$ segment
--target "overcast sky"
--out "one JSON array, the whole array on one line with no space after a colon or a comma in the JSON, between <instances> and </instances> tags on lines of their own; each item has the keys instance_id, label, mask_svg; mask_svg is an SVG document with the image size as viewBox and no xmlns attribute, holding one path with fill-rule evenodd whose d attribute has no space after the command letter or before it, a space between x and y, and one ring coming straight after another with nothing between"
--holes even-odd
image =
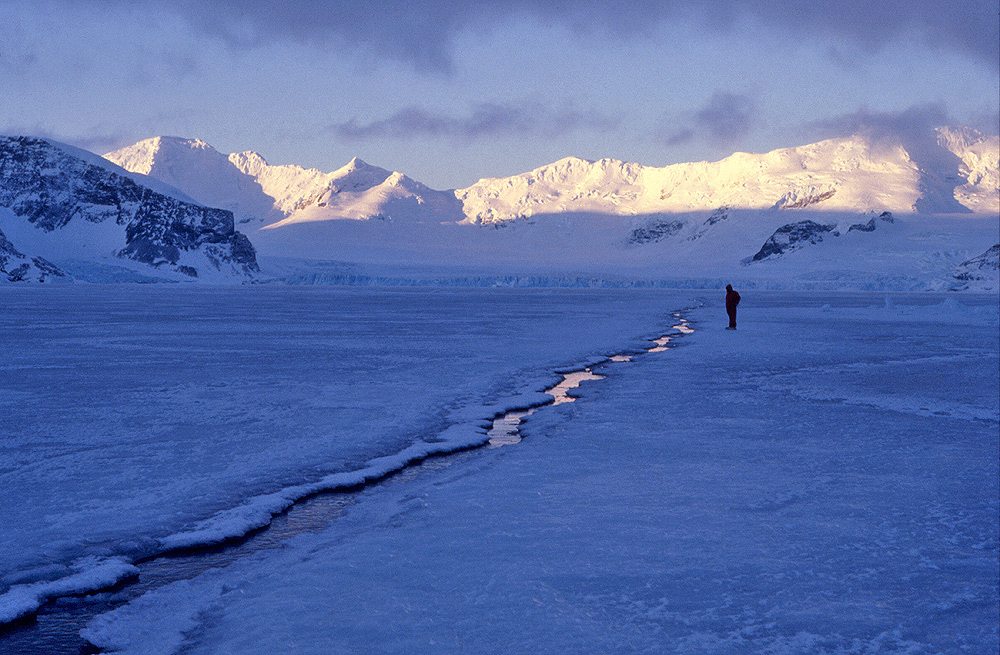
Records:
<instances>
[{"instance_id":1,"label":"overcast sky","mask_svg":"<svg viewBox=\"0 0 1000 655\"><path fill-rule=\"evenodd\" d=\"M43 135L101 153L159 134L203 139L224 153L255 150L273 164L296 164L334 171L355 156L441 189L468 186L480 178L517 174L570 155L593 159L609 157L652 165L720 158L736 150L757 152L802 144L855 129L914 130L942 123L971 125L996 134L1000 91L1000 1L920 0L905 2L842 0L632 0L628 2L512 0L301 1L215 0L0 0L0 133Z\"/></svg>"}]
</instances>

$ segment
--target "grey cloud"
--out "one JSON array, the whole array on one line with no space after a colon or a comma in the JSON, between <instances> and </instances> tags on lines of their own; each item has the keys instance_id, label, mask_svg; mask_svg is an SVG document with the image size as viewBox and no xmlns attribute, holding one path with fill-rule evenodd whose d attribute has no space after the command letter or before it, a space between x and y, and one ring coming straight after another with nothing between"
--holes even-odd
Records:
<instances>
[{"instance_id":1,"label":"grey cloud","mask_svg":"<svg viewBox=\"0 0 1000 655\"><path fill-rule=\"evenodd\" d=\"M730 92L716 91L703 107L680 118L669 118L671 124L663 133L664 143L669 146L682 146L699 137L724 150L736 144L751 131L755 121L756 110L754 101L748 96Z\"/></svg>"},{"instance_id":2,"label":"grey cloud","mask_svg":"<svg viewBox=\"0 0 1000 655\"><path fill-rule=\"evenodd\" d=\"M345 140L360 140L382 138L406 139L424 137L446 137L470 140L482 137L517 135L557 136L580 129L602 131L613 129L618 121L593 111L581 111L568 107L553 109L539 103L527 103L520 105L493 103L483 103L474 106L466 116L456 116L433 112L419 107L407 107L386 118L364 123L354 119L332 126L333 133Z\"/></svg>"},{"instance_id":3,"label":"grey cloud","mask_svg":"<svg viewBox=\"0 0 1000 655\"><path fill-rule=\"evenodd\" d=\"M237 47L252 47L281 37L304 42L334 42L352 49L363 56L374 59L389 58L407 62L422 70L446 72L451 68L451 44L454 36L463 26L481 23L480 12L474 3L415 0L404 4L385 0L357 1L297 0L293 2L275 2L267 0L181 0L171 6L204 31Z\"/></svg>"},{"instance_id":4,"label":"grey cloud","mask_svg":"<svg viewBox=\"0 0 1000 655\"><path fill-rule=\"evenodd\" d=\"M861 109L856 112L811 123L807 128L812 138L835 138L859 134L867 137L876 145L883 144L888 146L924 143L932 139L935 128L953 123L942 103L931 103L911 107L899 112L872 112L866 109Z\"/></svg>"},{"instance_id":5,"label":"grey cloud","mask_svg":"<svg viewBox=\"0 0 1000 655\"><path fill-rule=\"evenodd\" d=\"M80 133L72 134L50 130L37 123L22 123L0 122L0 134L12 136L18 136L27 135L44 138L74 146L98 154L102 154L135 142L139 139L132 134L124 132L117 133L101 131L97 128L89 133Z\"/></svg>"},{"instance_id":6,"label":"grey cloud","mask_svg":"<svg viewBox=\"0 0 1000 655\"><path fill-rule=\"evenodd\" d=\"M1000 111L995 110L978 112L968 118L966 124L988 135L997 135L1000 131Z\"/></svg>"},{"instance_id":7,"label":"grey cloud","mask_svg":"<svg viewBox=\"0 0 1000 655\"><path fill-rule=\"evenodd\" d=\"M911 0L902 6L898 3L874 3L867 0L775 0L765 3L747 0L636 0L627 4L602 0L580 0L570 7L547 0L412 0L404 4L387 0L299 0L290 3L259 0L83 0L101 8L118 1L124 8L144 4L151 8L177 12L198 27L237 46L255 45L277 38L316 41L334 40L374 58L390 58L406 61L420 69L446 72L450 69L454 36L463 29L494 29L510 17L527 17L564 25L588 36L607 35L622 38L652 35L660 24L689 18L718 31L728 30L739 18L750 18L786 31L791 39L806 40L823 33L847 38L874 51L891 38L903 35L919 37L926 43L963 52L996 69L1000 69L1000 1L958 0L943 4L938 0Z\"/></svg>"},{"instance_id":8,"label":"grey cloud","mask_svg":"<svg viewBox=\"0 0 1000 655\"><path fill-rule=\"evenodd\" d=\"M945 3L934 0L911 0L905 3L875 2L864 0L780 0L767 3L755 3L748 13L770 24L786 27L806 39L810 34L827 33L849 37L876 49L891 38L905 34L918 36L930 44L964 52L997 69L1000 65L1000 2L992 1L961 0ZM740 5L750 5L749 0L744 0Z\"/></svg>"},{"instance_id":9,"label":"grey cloud","mask_svg":"<svg viewBox=\"0 0 1000 655\"><path fill-rule=\"evenodd\" d=\"M750 132L754 117L754 103L750 98L744 95L725 92L716 92L704 108L698 111L695 115L697 125L707 131L714 143L721 145L727 145L735 142Z\"/></svg>"},{"instance_id":10,"label":"grey cloud","mask_svg":"<svg viewBox=\"0 0 1000 655\"><path fill-rule=\"evenodd\" d=\"M55 139L100 155L135 143L143 138L147 138L152 132L145 132L140 136L130 133L90 135L74 136L68 136Z\"/></svg>"},{"instance_id":11,"label":"grey cloud","mask_svg":"<svg viewBox=\"0 0 1000 655\"><path fill-rule=\"evenodd\" d=\"M666 145L671 146L678 146L683 145L693 140L695 136L695 134L693 130L689 128L683 128L667 135L665 141Z\"/></svg>"}]
</instances>

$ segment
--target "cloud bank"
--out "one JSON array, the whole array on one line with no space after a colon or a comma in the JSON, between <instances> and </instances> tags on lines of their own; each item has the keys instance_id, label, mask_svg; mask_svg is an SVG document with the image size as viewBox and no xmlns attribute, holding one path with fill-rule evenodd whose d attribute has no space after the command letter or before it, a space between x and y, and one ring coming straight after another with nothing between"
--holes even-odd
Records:
<instances>
[{"instance_id":1,"label":"cloud bank","mask_svg":"<svg viewBox=\"0 0 1000 655\"><path fill-rule=\"evenodd\" d=\"M813 122L810 127L819 138L844 137L856 134L864 135L876 143L886 142L894 144L899 142L914 141L927 138L933 133L934 128L947 125L952 122L945 107L938 102L910 107L899 112L873 112L863 108L855 112Z\"/></svg>"},{"instance_id":2,"label":"cloud bank","mask_svg":"<svg viewBox=\"0 0 1000 655\"><path fill-rule=\"evenodd\" d=\"M130 10L142 5L154 10L176 12L199 29L237 46L251 46L280 38L307 41L334 41L363 50L366 56L405 61L420 69L447 73L451 69L453 40L462 29L490 30L513 18L529 18L563 26L586 35L629 38L650 36L663 23L687 20L724 32L741 20L750 20L785 31L788 38L806 40L818 34L830 34L878 49L884 42L903 35L919 38L931 45L964 53L1000 71L1000 4L995 0L954 0L946 4L936 0L910 0L904 4L871 2L867 0L775 0L765 3L748 0L635 0L629 3L581 0L569 6L544 0L415 0L405 3L386 0L299 0L292 2L256 0L72 0L75 7L85 3L105 9L116 4Z\"/></svg>"},{"instance_id":3,"label":"cloud bank","mask_svg":"<svg viewBox=\"0 0 1000 655\"><path fill-rule=\"evenodd\" d=\"M699 126L707 131L713 142L722 145L733 143L749 133L753 123L754 107L753 101L745 95L723 92L716 92L705 107L695 113L695 121Z\"/></svg>"},{"instance_id":4,"label":"cloud bank","mask_svg":"<svg viewBox=\"0 0 1000 655\"><path fill-rule=\"evenodd\" d=\"M475 105L467 115L457 116L436 112L413 106L405 108L386 118L363 123L355 119L332 126L332 131L341 139L351 141L388 138L407 139L426 137L442 137L472 140L481 137L508 136L539 136L556 137L580 129L599 131L613 129L619 121L592 111L579 111L570 107L553 109L540 103L528 103L521 104L483 103Z\"/></svg>"},{"instance_id":5,"label":"cloud bank","mask_svg":"<svg viewBox=\"0 0 1000 655\"><path fill-rule=\"evenodd\" d=\"M717 91L704 106L694 112L682 127L673 127L665 138L665 143L670 146L678 146L689 142L700 136L716 147L725 149L738 142L750 132L754 124L756 111L755 102L748 96L731 92Z\"/></svg>"}]
</instances>

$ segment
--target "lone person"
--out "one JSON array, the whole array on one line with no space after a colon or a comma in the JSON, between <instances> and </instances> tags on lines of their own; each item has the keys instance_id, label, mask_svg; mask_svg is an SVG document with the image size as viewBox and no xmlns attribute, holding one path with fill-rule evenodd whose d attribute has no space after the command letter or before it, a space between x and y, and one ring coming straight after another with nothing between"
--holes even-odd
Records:
<instances>
[{"instance_id":1,"label":"lone person","mask_svg":"<svg viewBox=\"0 0 1000 655\"><path fill-rule=\"evenodd\" d=\"M741 298L738 292L733 289L731 284L727 284L726 289L727 292L725 301L727 313L729 317L729 326L725 329L735 330L737 325L736 321L737 311L737 306L739 303Z\"/></svg>"}]
</instances>

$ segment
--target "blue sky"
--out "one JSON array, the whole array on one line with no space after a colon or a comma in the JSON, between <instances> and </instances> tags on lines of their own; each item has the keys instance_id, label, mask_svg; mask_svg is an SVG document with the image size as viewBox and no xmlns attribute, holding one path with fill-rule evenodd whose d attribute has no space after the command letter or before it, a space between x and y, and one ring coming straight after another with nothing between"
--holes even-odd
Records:
<instances>
[{"instance_id":1,"label":"blue sky","mask_svg":"<svg viewBox=\"0 0 1000 655\"><path fill-rule=\"evenodd\" d=\"M652 165L720 158L736 150L759 152L801 144L864 127L902 131L944 123L971 125L995 134L1000 90L1000 2L922 1L892 3L824 0L777 0L762 4L738 0L598 2L486 1L260 2L256 0L0 0L0 133L42 135L101 153L157 134L204 139L224 153L255 149L273 164L291 163L333 171L355 156L442 189L467 186L480 178L516 174L570 155L592 159L610 157Z\"/></svg>"}]
</instances>

